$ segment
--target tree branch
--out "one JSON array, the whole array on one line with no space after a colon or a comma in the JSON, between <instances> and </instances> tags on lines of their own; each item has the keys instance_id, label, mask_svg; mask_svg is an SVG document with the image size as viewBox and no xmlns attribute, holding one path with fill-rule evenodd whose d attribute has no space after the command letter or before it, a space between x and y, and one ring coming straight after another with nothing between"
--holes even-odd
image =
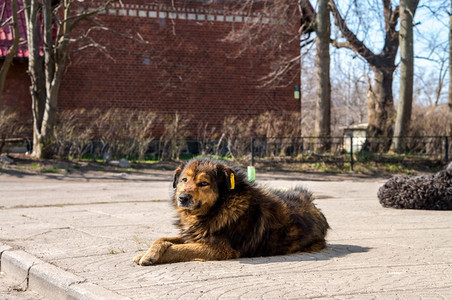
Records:
<instances>
[{"instance_id":1,"label":"tree branch","mask_svg":"<svg viewBox=\"0 0 452 300\"><path fill-rule=\"evenodd\" d=\"M392 47L394 38L398 40L398 32L396 30L396 28L400 13L400 8L398 5L393 12L391 4L391 0L382 0L383 4L385 25L385 44L383 52L391 51L387 48ZM396 47L395 51L397 51L398 45L398 41L396 43Z\"/></svg>"},{"instance_id":2,"label":"tree branch","mask_svg":"<svg viewBox=\"0 0 452 300\"><path fill-rule=\"evenodd\" d=\"M393 20L393 14L392 9L391 0L382 0L383 6L384 17L385 27L385 31L387 31L390 26L391 28L391 24Z\"/></svg>"},{"instance_id":3,"label":"tree branch","mask_svg":"<svg viewBox=\"0 0 452 300\"><path fill-rule=\"evenodd\" d=\"M364 43L358 39L356 35L349 29L345 21L342 17L334 1L330 0L329 2L329 6L331 10L334 20L335 25L339 28L343 36L347 41L346 43L335 43L339 44L343 47L350 49L356 52L364 58L370 65L375 66L376 64L376 56L370 49L366 47ZM382 0L387 1L389 0Z\"/></svg>"},{"instance_id":4,"label":"tree branch","mask_svg":"<svg viewBox=\"0 0 452 300\"><path fill-rule=\"evenodd\" d=\"M334 47L339 49L340 48L346 48L354 51L354 49L350 43L346 42L340 42L335 39L336 40L331 40L330 42Z\"/></svg>"},{"instance_id":5,"label":"tree branch","mask_svg":"<svg viewBox=\"0 0 452 300\"><path fill-rule=\"evenodd\" d=\"M73 18L74 20L71 24L69 30L70 33L76 25L81 21L89 17L97 14L102 11L107 10L105 9L113 3L121 0L109 0L105 2L100 6L96 8L88 10L88 13L86 10L80 14L76 15L75 15L67 20L68 21Z\"/></svg>"},{"instance_id":6,"label":"tree branch","mask_svg":"<svg viewBox=\"0 0 452 300\"><path fill-rule=\"evenodd\" d=\"M379 56L379 57L384 59L386 66L390 68L395 68L394 63L395 57L399 47L399 34L396 28L398 21L400 12L399 11L400 9L398 5L393 11L391 5L390 0L381 0L385 3L389 2L389 4L385 4L384 10L385 22L385 39L384 46ZM388 7L385 6L388 5Z\"/></svg>"}]
</instances>

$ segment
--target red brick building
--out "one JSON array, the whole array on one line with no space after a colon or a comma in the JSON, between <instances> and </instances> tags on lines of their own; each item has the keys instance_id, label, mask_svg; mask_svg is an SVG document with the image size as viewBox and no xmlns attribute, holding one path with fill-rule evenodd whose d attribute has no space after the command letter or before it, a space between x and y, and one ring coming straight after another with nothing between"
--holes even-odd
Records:
<instances>
[{"instance_id":1,"label":"red brick building","mask_svg":"<svg viewBox=\"0 0 452 300\"><path fill-rule=\"evenodd\" d=\"M259 79L274 68L265 53L252 48L238 55L239 45L222 41L232 28L240 27L248 18L219 2L209 4L205 1L158 1L152 2L141 0L122 0L123 5L115 3L96 19L110 30L92 29L99 24L91 20L81 24L74 37L87 34L88 38L74 45L69 59L60 90L58 105L59 110L75 108L99 109L122 108L154 111L160 114L180 114L192 117L193 123L191 129L195 131L199 123L220 128L225 116L238 115L249 118L266 111L298 111L300 103L293 98L294 86L299 81L295 70L282 79L283 87L259 87ZM29 81L26 72L26 61L16 60L10 71L4 96L4 104L18 108L25 117L31 117L31 99L28 91ZM284 45L283 54L296 57L298 49L298 41L294 40L291 44ZM104 48L89 47L81 52L77 49L95 42ZM272 20L255 15L264 24ZM298 24L294 24L295 33Z\"/></svg>"},{"instance_id":2,"label":"red brick building","mask_svg":"<svg viewBox=\"0 0 452 300\"><path fill-rule=\"evenodd\" d=\"M25 118L31 118L31 98L29 90L30 84L30 79L27 73L28 63L27 65L28 49L26 43L20 43L18 47L17 53L7 75L7 79L5 85L2 96L2 101L1 105L4 105L13 108ZM13 32L12 27L6 25L0 28L0 66L2 66L4 59L8 52L9 48L13 42ZM11 7L10 1L0 0L1 18L0 22L3 23L11 17ZM25 17L24 13L19 13L19 33L22 39L25 39L26 35ZM18 10L22 12L23 8L22 1L18 0Z\"/></svg>"}]
</instances>

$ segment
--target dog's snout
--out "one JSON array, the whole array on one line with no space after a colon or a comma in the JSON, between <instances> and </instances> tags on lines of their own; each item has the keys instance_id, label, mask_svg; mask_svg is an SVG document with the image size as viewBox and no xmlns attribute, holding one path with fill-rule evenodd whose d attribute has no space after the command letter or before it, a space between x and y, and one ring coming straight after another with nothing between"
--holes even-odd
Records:
<instances>
[{"instance_id":1,"label":"dog's snout","mask_svg":"<svg viewBox=\"0 0 452 300\"><path fill-rule=\"evenodd\" d=\"M188 194L182 194L178 196L178 200L181 205L185 205L186 204L191 200L192 196Z\"/></svg>"}]
</instances>

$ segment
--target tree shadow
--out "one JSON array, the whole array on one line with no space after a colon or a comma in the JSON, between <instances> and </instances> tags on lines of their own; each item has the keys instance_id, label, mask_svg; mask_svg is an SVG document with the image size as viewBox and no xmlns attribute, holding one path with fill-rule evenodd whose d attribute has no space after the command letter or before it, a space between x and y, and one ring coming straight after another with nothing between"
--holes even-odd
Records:
<instances>
[{"instance_id":1,"label":"tree shadow","mask_svg":"<svg viewBox=\"0 0 452 300\"><path fill-rule=\"evenodd\" d=\"M24 177L34 178L32 177L61 181L69 179L75 180L79 180L87 182L95 180L99 181L106 180L124 181L145 182L165 182L169 185L172 180L172 174L157 173L133 172L117 170L101 171L94 173L76 171L68 172L62 172L64 171L53 173L46 173L32 172L24 170L9 169L1 168L0 166L0 175L6 175L18 178L26 178Z\"/></svg>"},{"instance_id":2,"label":"tree shadow","mask_svg":"<svg viewBox=\"0 0 452 300\"><path fill-rule=\"evenodd\" d=\"M333 258L344 257L351 254L356 253L365 253L373 249L369 247L363 247L355 245L335 244L328 244L326 248L321 251L313 253L303 252L288 255L276 256L265 257L247 258L242 258L238 260L244 264L263 264L285 262L292 262L315 261L324 261L329 260Z\"/></svg>"},{"instance_id":3,"label":"tree shadow","mask_svg":"<svg viewBox=\"0 0 452 300\"><path fill-rule=\"evenodd\" d=\"M22 178L28 175L29 175L29 173L21 171L16 170L4 169L0 167L0 175L4 175L3 174L16 177L18 178Z\"/></svg>"}]
</instances>

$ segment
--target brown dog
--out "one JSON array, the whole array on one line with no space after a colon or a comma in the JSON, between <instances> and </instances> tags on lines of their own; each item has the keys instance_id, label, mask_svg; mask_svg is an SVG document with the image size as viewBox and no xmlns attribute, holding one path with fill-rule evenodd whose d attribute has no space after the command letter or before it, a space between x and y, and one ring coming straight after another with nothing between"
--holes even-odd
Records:
<instances>
[{"instance_id":1,"label":"brown dog","mask_svg":"<svg viewBox=\"0 0 452 300\"><path fill-rule=\"evenodd\" d=\"M245 257L280 255L303 251L317 251L325 247L325 237L329 226L324 216L313 204L312 194L302 188L297 188L287 191L269 191L249 182L241 171L222 162L209 159L194 159L176 169L173 182L174 192L173 201L179 216L177 224L181 231L181 236L157 239L147 252L134 258L134 262L140 265L146 265L197 260L220 260Z\"/></svg>"}]
</instances>

